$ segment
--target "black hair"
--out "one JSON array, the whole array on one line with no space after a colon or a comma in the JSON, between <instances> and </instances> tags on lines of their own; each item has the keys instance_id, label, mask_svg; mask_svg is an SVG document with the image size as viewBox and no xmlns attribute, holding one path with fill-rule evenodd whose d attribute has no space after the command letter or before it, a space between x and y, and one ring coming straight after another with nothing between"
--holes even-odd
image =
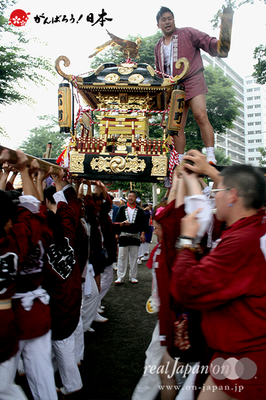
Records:
<instances>
[{"instance_id":1,"label":"black hair","mask_svg":"<svg viewBox=\"0 0 266 400\"><path fill-rule=\"evenodd\" d=\"M7 222L10 220L14 221L16 217L16 206L12 200L12 199L8 193L2 190L0 190L0 202L1 206L0 221L0 236L3 236L4 232L4 228Z\"/></svg>"},{"instance_id":2,"label":"black hair","mask_svg":"<svg viewBox=\"0 0 266 400\"><path fill-rule=\"evenodd\" d=\"M136 191L132 190L131 189L128 193L128 195L131 193L135 194L136 199L138 196Z\"/></svg>"},{"instance_id":3,"label":"black hair","mask_svg":"<svg viewBox=\"0 0 266 400\"><path fill-rule=\"evenodd\" d=\"M101 193L93 193L92 196L94 202L97 201L103 201L103 194Z\"/></svg>"},{"instance_id":4,"label":"black hair","mask_svg":"<svg viewBox=\"0 0 266 400\"><path fill-rule=\"evenodd\" d=\"M266 188L264 176L259 169L254 167L250 165L232 165L224 168L220 174L223 178L223 182L225 186L231 188L235 188L239 196L243 198L243 204L247 209L250 208L259 209L262 207L265 197L265 192Z\"/></svg>"},{"instance_id":5,"label":"black hair","mask_svg":"<svg viewBox=\"0 0 266 400\"><path fill-rule=\"evenodd\" d=\"M49 200L52 204L56 204L56 203L53 196L56 192L56 187L53 185L49 185L51 186L46 187L43 192L44 194L44 200Z\"/></svg>"},{"instance_id":6,"label":"black hair","mask_svg":"<svg viewBox=\"0 0 266 400\"><path fill-rule=\"evenodd\" d=\"M157 23L159 23L159 19L161 18L164 13L169 12L171 13L174 18L174 15L172 11L169 8L162 6L161 7L159 11L156 16Z\"/></svg>"}]
</instances>

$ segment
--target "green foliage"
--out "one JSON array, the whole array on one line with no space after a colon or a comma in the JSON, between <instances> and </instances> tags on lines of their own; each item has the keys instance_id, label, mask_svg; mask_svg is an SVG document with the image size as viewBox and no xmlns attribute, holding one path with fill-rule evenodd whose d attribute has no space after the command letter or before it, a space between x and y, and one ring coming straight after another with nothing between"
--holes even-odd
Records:
<instances>
[{"instance_id":1,"label":"green foliage","mask_svg":"<svg viewBox=\"0 0 266 400\"><path fill-rule=\"evenodd\" d=\"M20 89L26 89L24 86L32 83L36 85L44 85L48 80L40 71L55 74L54 67L48 60L27 54L27 47L33 39L27 39L23 30L14 29L13 25L8 25L8 20L3 15L4 10L9 6L13 5L17 2L8 0L0 0L0 39L3 43L5 37L5 45L0 45L0 105L5 105L20 101L32 101L27 94L22 94ZM6 39L10 39L8 44Z\"/></svg>"},{"instance_id":2,"label":"green foliage","mask_svg":"<svg viewBox=\"0 0 266 400\"><path fill-rule=\"evenodd\" d=\"M257 83L262 84L262 85L266 83L266 46L263 45L257 46L254 51L254 59L256 59L258 63L254 65L255 73L254 71L253 76L257 79Z\"/></svg>"},{"instance_id":3,"label":"green foliage","mask_svg":"<svg viewBox=\"0 0 266 400\"><path fill-rule=\"evenodd\" d=\"M221 9L218 10L211 21L213 28L218 28L220 25L220 18L221 14L225 8L230 7L235 11L245 4L254 4L255 0L246 0L238 1L238 2L235 0L225 0L225 4L223 4ZM257 0L259 1L263 1L265 5L266 4L266 0Z\"/></svg>"},{"instance_id":4,"label":"green foliage","mask_svg":"<svg viewBox=\"0 0 266 400\"><path fill-rule=\"evenodd\" d=\"M259 166L262 167L264 167L266 164L266 149L261 147L260 149L259 147L259 152L260 152L262 157L261 158L259 162Z\"/></svg>"},{"instance_id":5,"label":"green foliage","mask_svg":"<svg viewBox=\"0 0 266 400\"><path fill-rule=\"evenodd\" d=\"M227 158L224 150L220 148L216 148L215 151L215 157L217 161L217 165L231 165L231 160L229 155Z\"/></svg>"},{"instance_id":6,"label":"green foliage","mask_svg":"<svg viewBox=\"0 0 266 400\"><path fill-rule=\"evenodd\" d=\"M254 65L255 72L253 74L259 84L266 84L266 46L261 45L256 47L254 51L254 59L257 59L257 64ZM238 2L235 0L225 0L225 4L222 7L215 15L211 21L214 29L215 28L219 27L220 23L220 16L224 8L230 6L235 11L245 4L254 4L255 0L242 0ZM263 1L266 5L266 0L258 0L256 1Z\"/></svg>"},{"instance_id":7,"label":"green foliage","mask_svg":"<svg viewBox=\"0 0 266 400\"><path fill-rule=\"evenodd\" d=\"M30 130L30 133L27 139L23 141L20 147L24 152L35 157L42 158L46 150L46 147L49 141L52 141L52 152L51 157L56 158L60 155L63 150L64 145L68 142L67 140L71 136L68 134L64 134L59 132L57 119L54 116L46 115L44 116L40 116L38 117L40 121L46 121L45 125L41 125Z\"/></svg>"},{"instance_id":8,"label":"green foliage","mask_svg":"<svg viewBox=\"0 0 266 400\"><path fill-rule=\"evenodd\" d=\"M209 91L206 97L207 111L210 122L215 133L225 133L227 129L233 128L233 122L239 114L238 108L240 104L235 98L235 92L229 79L224 76L222 71L218 67L214 68L208 65L204 72L206 83ZM193 149L201 150L204 146L203 142L201 138L200 130L192 114L191 110L189 110L185 131L186 135L186 150Z\"/></svg>"}]
</instances>

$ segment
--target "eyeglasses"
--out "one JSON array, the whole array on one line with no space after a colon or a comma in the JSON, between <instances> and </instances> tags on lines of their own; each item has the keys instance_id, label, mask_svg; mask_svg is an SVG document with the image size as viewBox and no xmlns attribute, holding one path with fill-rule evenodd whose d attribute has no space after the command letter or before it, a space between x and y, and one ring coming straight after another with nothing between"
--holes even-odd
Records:
<instances>
[{"instance_id":1,"label":"eyeglasses","mask_svg":"<svg viewBox=\"0 0 266 400\"><path fill-rule=\"evenodd\" d=\"M232 189L230 188L222 188L218 189L212 189L211 191L211 195L215 196L217 192L223 191L227 191Z\"/></svg>"}]
</instances>

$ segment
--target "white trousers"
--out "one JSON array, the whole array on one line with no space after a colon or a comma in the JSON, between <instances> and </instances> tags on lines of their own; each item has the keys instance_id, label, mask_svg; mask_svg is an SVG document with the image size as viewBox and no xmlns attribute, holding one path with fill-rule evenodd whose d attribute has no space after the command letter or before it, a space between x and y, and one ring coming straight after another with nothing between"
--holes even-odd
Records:
<instances>
[{"instance_id":1,"label":"white trousers","mask_svg":"<svg viewBox=\"0 0 266 400\"><path fill-rule=\"evenodd\" d=\"M113 265L109 265L111 266L106 267L101 275L101 287L99 295L99 306L101 302L101 301L108 291L113 281Z\"/></svg>"},{"instance_id":2,"label":"white trousers","mask_svg":"<svg viewBox=\"0 0 266 400\"><path fill-rule=\"evenodd\" d=\"M83 295L82 302L81 315L83 323L83 330L86 331L91 325L95 318L97 312L97 308L99 303L99 292L97 286L97 285L93 276L91 272L91 293L88 297L84 295L84 290L82 290Z\"/></svg>"},{"instance_id":3,"label":"white trousers","mask_svg":"<svg viewBox=\"0 0 266 400\"><path fill-rule=\"evenodd\" d=\"M149 243L147 242L143 243L141 243L139 247L138 254L138 258L140 258L146 254L149 254Z\"/></svg>"},{"instance_id":4,"label":"white trousers","mask_svg":"<svg viewBox=\"0 0 266 400\"><path fill-rule=\"evenodd\" d=\"M81 316L80 317L79 322L74 332L75 344L75 354L77 366L84 358L84 337L83 324Z\"/></svg>"},{"instance_id":5,"label":"white trousers","mask_svg":"<svg viewBox=\"0 0 266 400\"><path fill-rule=\"evenodd\" d=\"M79 370L77 363L75 349L75 331L67 338L62 340L52 341L52 345L53 351L55 355L61 379L63 386L63 392L67 394L80 390L83 386Z\"/></svg>"},{"instance_id":6,"label":"white trousers","mask_svg":"<svg viewBox=\"0 0 266 400\"><path fill-rule=\"evenodd\" d=\"M129 279L136 278L137 278L138 264L137 265L138 252L139 246L129 246L121 247L119 246L118 256L117 269L117 277L120 278L124 279L127 269L128 261L129 259L129 267L130 265L129 274Z\"/></svg>"},{"instance_id":7,"label":"white trousers","mask_svg":"<svg viewBox=\"0 0 266 400\"><path fill-rule=\"evenodd\" d=\"M16 354L14 356L4 362L0 364L0 400L28 400L24 393L20 386L16 385L14 381L16 373Z\"/></svg>"},{"instance_id":8,"label":"white trousers","mask_svg":"<svg viewBox=\"0 0 266 400\"><path fill-rule=\"evenodd\" d=\"M45 335L32 339L19 341L19 350L16 356L16 369L19 362L19 357L22 356L25 372L34 400L42 400L46 399L53 400L57 400L57 395L54 378L54 370L52 364L51 337L51 331L48 331Z\"/></svg>"},{"instance_id":9,"label":"white trousers","mask_svg":"<svg viewBox=\"0 0 266 400\"><path fill-rule=\"evenodd\" d=\"M157 396L159 392L159 386L161 385L161 381L160 376L157 372L151 373L151 367L155 366L157 371L157 369L161 363L162 358L166 350L167 346L161 346L159 336L159 323L158 321L153 332L152 339L145 353L146 357L144 369L144 372L137 385L134 391L132 396L132 400L154 400Z\"/></svg>"}]
</instances>

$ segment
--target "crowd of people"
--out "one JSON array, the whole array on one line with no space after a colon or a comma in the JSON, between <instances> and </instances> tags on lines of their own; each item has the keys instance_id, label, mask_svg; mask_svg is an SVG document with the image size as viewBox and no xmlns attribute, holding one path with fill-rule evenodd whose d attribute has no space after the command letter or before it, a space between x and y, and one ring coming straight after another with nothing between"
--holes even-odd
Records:
<instances>
[{"instance_id":1,"label":"crowd of people","mask_svg":"<svg viewBox=\"0 0 266 400\"><path fill-rule=\"evenodd\" d=\"M0 248L1 271L0 304L1 323L0 342L0 399L26 399L25 394L14 382L17 369L23 367L34 399L56 399L80 391L83 385L78 366L83 358L84 348L84 331L92 331L92 321L106 322L102 314L101 302L113 281L113 263L117 260L117 285L123 284L129 260L129 281L137 284L137 259L145 250L139 251L141 243L149 243L149 225L152 212L153 228L158 241L147 262L152 274L152 294L149 308L158 313L158 320L147 352L143 375L133 393L132 400L155 400L160 390L161 399L189 400L195 398L202 400L265 399L264 388L266 338L266 246L265 211L263 207L265 199L265 180L262 174L252 166L240 165L226 167L221 173L207 162L205 156L195 150L190 150L184 158L184 164L175 169L172 186L168 198L151 211L151 205L138 206L136 192L128 192L127 204L119 207L113 222L113 201L101 181L94 182L95 191L91 192L91 182L87 180L76 186L63 178L63 169L57 174L41 172L36 162L29 169L26 165L26 155L17 150L17 165L8 163L8 152L2 152L1 157L3 164L0 179L0 193L2 206ZM24 193L17 193L12 186L14 175L7 180L12 170L21 175ZM179 385L180 370L196 365L198 373L189 374L187 383ZM55 369L59 371L62 387L57 390L54 378ZM201 175L210 177L215 184L211 190ZM54 184L44 188L47 176L52 175ZM233 367L236 375L230 374ZM226 360L230 368L226 370Z\"/></svg>"},{"instance_id":2,"label":"crowd of people","mask_svg":"<svg viewBox=\"0 0 266 400\"><path fill-rule=\"evenodd\" d=\"M0 156L0 198L2 209L0 217L0 400L26 400L25 394L15 382L17 369L24 370L34 400L56 400L81 391L83 386L79 368L84 352L84 332L93 330L92 321L104 322L102 301L113 281L113 269L117 270L116 286L124 284L128 265L130 284L137 284L138 266L145 260L152 273L152 294L147 303L148 311L159 315L147 352L143 374L132 395L132 400L155 400L159 393L162 400L235 400L266 399L264 380L266 373L266 251L265 178L260 171L248 165L234 165L223 169L221 173L210 164L215 164L213 131L207 116L205 95L207 88L204 79L200 48L213 55L218 55L219 41L192 28L176 28L174 16L170 9L162 6L157 15L157 23L164 36L155 46L156 71L172 76L178 74L176 58L187 57L191 65L190 73L183 81L186 92L183 120L179 135L174 138L175 147L179 154L179 166L174 170L173 181L167 199L152 210L152 204L138 205L137 193L132 191L116 205L102 182L85 180L77 184L65 179L63 170L57 173L41 171L36 160L28 168L26 155L18 149L16 165L9 161L9 152L4 150ZM185 142L184 128L190 107L201 130L203 142L207 148L207 158L196 150L190 150L184 156ZM14 190L13 183L17 172L21 175L23 193ZM149 244L153 233L157 236L158 242L149 257ZM54 373L59 370L62 388L56 389ZM201 176L209 177L214 183L212 189ZM54 184L46 185L50 175Z\"/></svg>"},{"instance_id":3,"label":"crowd of people","mask_svg":"<svg viewBox=\"0 0 266 400\"><path fill-rule=\"evenodd\" d=\"M140 231L146 232L146 224L142 217L143 209L136 205L136 193L131 191L128 195L127 206L122 206L116 210L104 184L99 181L94 181L94 192L90 180L74 183L65 179L63 170L56 174L52 173L52 166L47 173L41 171L35 159L28 169L26 156L18 149L16 166L10 163L8 151L2 151L1 158L0 194L2 207L5 211L1 216L0 258L1 266L0 312L1 316L0 351L0 399L26 399L21 389L13 383L17 370L25 373L34 399L51 400L81 391L83 386L79 368L84 352L84 331L93 332L92 321L105 322L109 319L102 316L103 308L101 301L108 291L113 281L113 263L118 259L118 275L127 265L127 256L130 261L130 281L137 284L136 271ZM13 188L14 177L19 172L22 180L22 193ZM55 370L59 371L62 384L61 389L56 389L54 375ZM53 184L47 186L47 182L51 175ZM121 235L121 243L117 244L117 239ZM125 249L129 250L125 256Z\"/></svg>"},{"instance_id":4,"label":"crowd of people","mask_svg":"<svg viewBox=\"0 0 266 400\"><path fill-rule=\"evenodd\" d=\"M202 400L265 399L264 375L266 371L265 358L266 332L265 318L266 308L266 253L265 240L266 236L265 191L265 178L259 170L249 165L234 165L224 168L221 173L207 162L205 156L195 150L190 150L184 158L184 165L175 169L173 184L167 202L156 208L153 216L155 233L158 237L158 244L154 249L147 264L152 270L153 279L152 290L154 309L158 311L158 322L154 330L151 342L147 350L143 375L135 389L132 399L155 400L160 388L160 398L164 400L192 400L196 398ZM212 190L200 176L209 176L214 183ZM182 380L191 371L186 381Z\"/></svg>"}]
</instances>

